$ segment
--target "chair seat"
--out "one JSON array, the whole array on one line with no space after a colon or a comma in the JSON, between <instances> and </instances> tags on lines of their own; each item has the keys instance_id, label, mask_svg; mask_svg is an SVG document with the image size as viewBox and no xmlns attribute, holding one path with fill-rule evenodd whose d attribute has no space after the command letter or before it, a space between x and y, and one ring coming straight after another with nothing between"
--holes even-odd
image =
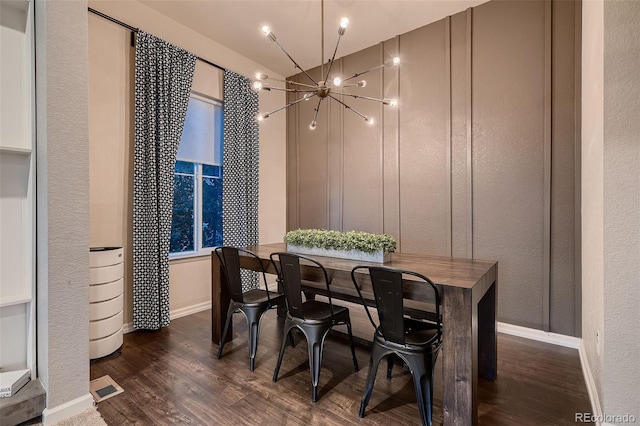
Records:
<instances>
[{"instance_id":1,"label":"chair seat","mask_svg":"<svg viewBox=\"0 0 640 426\"><path fill-rule=\"evenodd\" d=\"M376 328L375 335L377 342L384 346L402 348L406 350L415 351L419 352L424 351L426 346L432 343L439 343L438 329L436 324L412 318L404 317L404 335L406 346L403 346L397 343L387 341L384 337L379 327Z\"/></svg>"},{"instance_id":2,"label":"chair seat","mask_svg":"<svg viewBox=\"0 0 640 426\"><path fill-rule=\"evenodd\" d=\"M428 322L416 320L411 318L405 318L405 337L408 344L423 344L430 343L437 337L438 333L436 324Z\"/></svg>"},{"instance_id":3,"label":"chair seat","mask_svg":"<svg viewBox=\"0 0 640 426\"><path fill-rule=\"evenodd\" d=\"M304 321L308 323L318 322L318 323L331 321L331 308L328 303L312 300L303 303ZM348 316L348 309L344 307L336 305L333 305L334 319L342 320L346 316Z\"/></svg>"},{"instance_id":4,"label":"chair seat","mask_svg":"<svg viewBox=\"0 0 640 426\"><path fill-rule=\"evenodd\" d=\"M267 290L258 289L253 289L243 293L244 306L255 306L268 303ZM271 304L274 305L282 304L283 300L283 295L279 293L269 292L269 297L271 300Z\"/></svg>"},{"instance_id":5,"label":"chair seat","mask_svg":"<svg viewBox=\"0 0 640 426\"><path fill-rule=\"evenodd\" d=\"M435 329L424 329L413 330L405 333L405 339L406 345L404 346L400 344L388 341L383 337L382 332L378 329L376 329L375 336L376 341L384 346L403 348L404 349L419 352L429 349L429 345L432 343L437 343L438 337L438 331ZM439 345L432 345L436 347Z\"/></svg>"}]
</instances>

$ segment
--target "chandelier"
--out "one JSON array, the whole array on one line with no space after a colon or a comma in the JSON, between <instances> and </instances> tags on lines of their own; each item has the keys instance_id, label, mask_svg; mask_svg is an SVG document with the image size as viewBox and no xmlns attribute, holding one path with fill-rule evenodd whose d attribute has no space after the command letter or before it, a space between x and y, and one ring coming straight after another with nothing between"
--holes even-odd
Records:
<instances>
[{"instance_id":1,"label":"chandelier","mask_svg":"<svg viewBox=\"0 0 640 426\"><path fill-rule=\"evenodd\" d=\"M326 99L334 100L345 108L356 114L369 124L373 124L374 118L363 114L345 103L342 99L349 97L356 99L363 99L380 103L391 106L397 106L397 99L381 98L374 98L340 91L352 87L363 88L368 83L364 80L352 81L365 74L375 70L400 64L400 57L395 57L382 64L354 74L345 78L341 76L331 74L332 68L341 38L345 33L349 23L349 19L345 17L341 18L338 29L338 39L332 56L327 65L328 69L325 75L324 38L324 0L321 0L321 78L318 82L308 74L293 58L278 41L275 35L267 25L262 27L263 34L276 44L293 63L310 81L309 83L301 83L289 80L270 79L268 75L258 72L252 88L257 91L262 90L269 91L274 90L303 94L300 98L282 107L270 112L262 113L257 116L257 121L263 121L275 113L302 102L317 97L318 103L314 110L314 117L309 126L312 130L316 128L318 115L322 102ZM286 87L276 87L267 83L268 80L284 83Z\"/></svg>"}]
</instances>

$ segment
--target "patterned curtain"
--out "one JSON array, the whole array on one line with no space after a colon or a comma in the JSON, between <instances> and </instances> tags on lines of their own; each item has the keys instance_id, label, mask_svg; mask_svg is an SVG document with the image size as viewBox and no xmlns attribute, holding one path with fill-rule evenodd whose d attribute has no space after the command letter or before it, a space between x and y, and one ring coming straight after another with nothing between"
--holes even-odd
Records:
<instances>
[{"instance_id":1,"label":"patterned curtain","mask_svg":"<svg viewBox=\"0 0 640 426\"><path fill-rule=\"evenodd\" d=\"M224 244L239 247L258 244L259 133L256 117L258 113L258 94L251 88L252 80L225 69L224 84L224 138L223 161L223 236ZM250 288L258 285L257 275L243 270L243 287Z\"/></svg>"},{"instance_id":2,"label":"patterned curtain","mask_svg":"<svg viewBox=\"0 0 640 426\"><path fill-rule=\"evenodd\" d=\"M173 206L173 179L177 151L184 124L195 66L196 56L149 34L138 31L135 56L135 120L133 205L133 329L158 329L169 324L169 270L168 259Z\"/></svg>"}]
</instances>

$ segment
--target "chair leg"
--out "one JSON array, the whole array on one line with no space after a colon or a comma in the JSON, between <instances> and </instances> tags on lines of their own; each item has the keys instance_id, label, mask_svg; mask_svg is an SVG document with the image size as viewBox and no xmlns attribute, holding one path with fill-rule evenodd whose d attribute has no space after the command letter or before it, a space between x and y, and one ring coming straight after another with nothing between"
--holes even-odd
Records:
<instances>
[{"instance_id":1,"label":"chair leg","mask_svg":"<svg viewBox=\"0 0 640 426\"><path fill-rule=\"evenodd\" d=\"M364 417L365 409L369 402L372 392L376 377L379 364L382 358L385 354L385 351L378 345L374 341L371 351L371 355L370 359L369 370L361 404L359 414L360 418Z\"/></svg>"},{"instance_id":2,"label":"chair leg","mask_svg":"<svg viewBox=\"0 0 640 426\"><path fill-rule=\"evenodd\" d=\"M229 326L232 319L232 316L235 310L235 306L232 304L229 305L228 311L224 329L221 340L219 345L219 349L217 355L217 359L220 359L222 355L223 349L226 339Z\"/></svg>"},{"instance_id":3,"label":"chair leg","mask_svg":"<svg viewBox=\"0 0 640 426\"><path fill-rule=\"evenodd\" d=\"M429 416L430 422L432 418L433 406L434 386L435 366L438 354L437 350L434 354L433 352L431 359L430 357L431 364L427 366L427 372L431 371L429 386L429 392L430 390L429 399Z\"/></svg>"},{"instance_id":4,"label":"chair leg","mask_svg":"<svg viewBox=\"0 0 640 426\"><path fill-rule=\"evenodd\" d=\"M258 343L259 335L259 322L264 309L260 308L248 307L244 307L243 310L246 316L248 325L248 343L250 359L250 371L254 371L255 367L255 360L257 352Z\"/></svg>"},{"instance_id":5,"label":"chair leg","mask_svg":"<svg viewBox=\"0 0 640 426\"><path fill-rule=\"evenodd\" d=\"M355 352L354 346L354 342L352 333L352 329L350 321L350 318L346 323L351 346L351 350L353 361L354 367L354 371L357 372L359 371L359 368Z\"/></svg>"},{"instance_id":6,"label":"chair leg","mask_svg":"<svg viewBox=\"0 0 640 426\"><path fill-rule=\"evenodd\" d=\"M313 327L311 328L307 328L308 333L306 333L308 344L309 365L310 369L312 384L312 401L317 402L318 387L321 367L324 338L330 329L330 327Z\"/></svg>"},{"instance_id":7,"label":"chair leg","mask_svg":"<svg viewBox=\"0 0 640 426\"><path fill-rule=\"evenodd\" d=\"M432 372L428 370L430 361L422 356L419 357L408 357L406 361L412 373L418 406L422 424L423 425L432 426L432 421L431 408L432 404L431 379Z\"/></svg>"},{"instance_id":8,"label":"chair leg","mask_svg":"<svg viewBox=\"0 0 640 426\"><path fill-rule=\"evenodd\" d=\"M287 337L291 332L294 327L294 325L287 320L285 323L285 327L280 350L273 376L273 382L277 382L277 380L283 357L287 341Z\"/></svg>"},{"instance_id":9,"label":"chair leg","mask_svg":"<svg viewBox=\"0 0 640 426\"><path fill-rule=\"evenodd\" d=\"M391 380L392 376L392 370L394 365L395 359L395 355L393 354L389 354L387 357L387 380Z\"/></svg>"}]
</instances>

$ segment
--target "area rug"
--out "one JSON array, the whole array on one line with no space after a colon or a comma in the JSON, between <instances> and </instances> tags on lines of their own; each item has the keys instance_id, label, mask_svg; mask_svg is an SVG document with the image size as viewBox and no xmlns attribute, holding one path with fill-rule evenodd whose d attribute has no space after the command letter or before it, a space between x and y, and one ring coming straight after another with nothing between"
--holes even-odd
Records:
<instances>
[{"instance_id":1,"label":"area rug","mask_svg":"<svg viewBox=\"0 0 640 426\"><path fill-rule=\"evenodd\" d=\"M98 411L94 408L90 408L76 415L56 423L57 426L106 426L105 422Z\"/></svg>"},{"instance_id":2,"label":"area rug","mask_svg":"<svg viewBox=\"0 0 640 426\"><path fill-rule=\"evenodd\" d=\"M56 423L56 426L105 426L107 425L96 408L90 408L74 416L68 418ZM33 426L41 426L43 423L35 421L27 422L28 425Z\"/></svg>"}]
</instances>

